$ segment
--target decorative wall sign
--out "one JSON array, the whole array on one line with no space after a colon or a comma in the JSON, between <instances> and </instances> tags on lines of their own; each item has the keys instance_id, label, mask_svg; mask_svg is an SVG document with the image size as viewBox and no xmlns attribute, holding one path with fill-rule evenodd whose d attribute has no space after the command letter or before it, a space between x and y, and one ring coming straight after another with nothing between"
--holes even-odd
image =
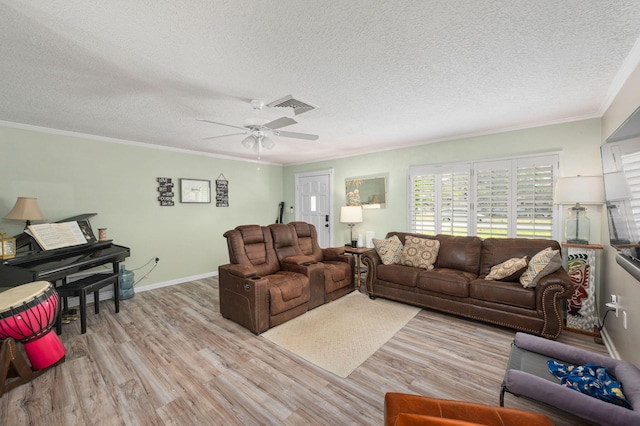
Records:
<instances>
[{"instance_id":1,"label":"decorative wall sign","mask_svg":"<svg viewBox=\"0 0 640 426\"><path fill-rule=\"evenodd\" d=\"M211 203L210 184L210 180L186 179L180 179L181 190L180 197L180 201L183 203Z\"/></svg>"},{"instance_id":2,"label":"decorative wall sign","mask_svg":"<svg viewBox=\"0 0 640 426\"><path fill-rule=\"evenodd\" d=\"M157 177L158 185L158 190L159 194L158 199L160 206L174 206L173 196L174 196L172 179L165 177Z\"/></svg>"},{"instance_id":3,"label":"decorative wall sign","mask_svg":"<svg viewBox=\"0 0 640 426\"><path fill-rule=\"evenodd\" d=\"M229 207L228 196L228 181L224 175L220 174L215 182L216 184L216 207Z\"/></svg>"}]
</instances>

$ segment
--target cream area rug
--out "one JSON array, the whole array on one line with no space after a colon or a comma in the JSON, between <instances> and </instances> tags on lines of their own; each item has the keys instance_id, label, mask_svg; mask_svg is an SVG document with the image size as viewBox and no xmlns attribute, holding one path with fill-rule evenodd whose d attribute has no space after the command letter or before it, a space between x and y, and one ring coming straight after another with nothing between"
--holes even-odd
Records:
<instances>
[{"instance_id":1,"label":"cream area rug","mask_svg":"<svg viewBox=\"0 0 640 426\"><path fill-rule=\"evenodd\" d=\"M372 300L366 295L355 291L346 296L317 308L261 334L265 338L316 365L341 377L345 378L382 346L419 312L419 308L392 301L379 298Z\"/></svg>"}]
</instances>

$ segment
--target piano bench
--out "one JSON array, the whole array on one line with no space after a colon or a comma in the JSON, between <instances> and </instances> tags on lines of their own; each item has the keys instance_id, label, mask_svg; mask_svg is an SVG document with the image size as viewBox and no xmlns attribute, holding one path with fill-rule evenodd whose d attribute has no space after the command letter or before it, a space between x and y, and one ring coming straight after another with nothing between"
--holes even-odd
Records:
<instances>
[{"instance_id":1,"label":"piano bench","mask_svg":"<svg viewBox=\"0 0 640 426\"><path fill-rule=\"evenodd\" d=\"M115 273L109 274L96 274L63 285L56 288L59 296L65 300L64 305L67 306L66 299L69 297L79 297L80 308L81 334L86 334L86 297L88 293L94 293L94 306L95 314L99 314L99 290L108 285L113 284L115 308L115 312L119 313L119 274ZM60 304L56 325L57 334L61 334L62 330L62 304Z\"/></svg>"}]
</instances>

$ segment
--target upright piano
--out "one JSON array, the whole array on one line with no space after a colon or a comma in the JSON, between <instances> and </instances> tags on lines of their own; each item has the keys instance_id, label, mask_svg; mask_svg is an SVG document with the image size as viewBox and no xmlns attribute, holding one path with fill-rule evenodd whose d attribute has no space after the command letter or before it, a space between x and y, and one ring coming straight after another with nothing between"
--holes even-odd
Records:
<instances>
[{"instance_id":1,"label":"upright piano","mask_svg":"<svg viewBox=\"0 0 640 426\"><path fill-rule=\"evenodd\" d=\"M114 244L110 241L96 241L91 238L89 243L50 250L41 250L33 238L25 233L17 236L18 253L14 258L2 260L0 264L0 287L13 287L27 283L42 280L54 283L58 281L66 282L68 276L75 273L108 264L112 265L113 274L119 272L119 262L130 256L130 248ZM88 218L94 214L76 216L59 222L64 222L83 219L88 225ZM25 252L24 247L30 248Z\"/></svg>"}]
</instances>

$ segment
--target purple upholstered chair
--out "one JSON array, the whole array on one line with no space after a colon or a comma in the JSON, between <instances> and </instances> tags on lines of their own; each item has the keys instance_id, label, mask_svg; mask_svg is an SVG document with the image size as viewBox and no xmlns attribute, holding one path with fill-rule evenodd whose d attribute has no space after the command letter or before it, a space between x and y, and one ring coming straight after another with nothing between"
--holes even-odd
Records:
<instances>
[{"instance_id":1,"label":"purple upholstered chair","mask_svg":"<svg viewBox=\"0 0 640 426\"><path fill-rule=\"evenodd\" d=\"M640 370L630 363L594 353L558 342L519 332L515 337L500 396L500 406L504 406L504 393L507 392L542 402L597 424L617 426L640 425ZM622 385L622 390L633 409L622 407L593 397L559 384L559 380L550 373L546 362L550 359L576 365L591 363L606 367L608 373L616 378Z\"/></svg>"}]
</instances>

